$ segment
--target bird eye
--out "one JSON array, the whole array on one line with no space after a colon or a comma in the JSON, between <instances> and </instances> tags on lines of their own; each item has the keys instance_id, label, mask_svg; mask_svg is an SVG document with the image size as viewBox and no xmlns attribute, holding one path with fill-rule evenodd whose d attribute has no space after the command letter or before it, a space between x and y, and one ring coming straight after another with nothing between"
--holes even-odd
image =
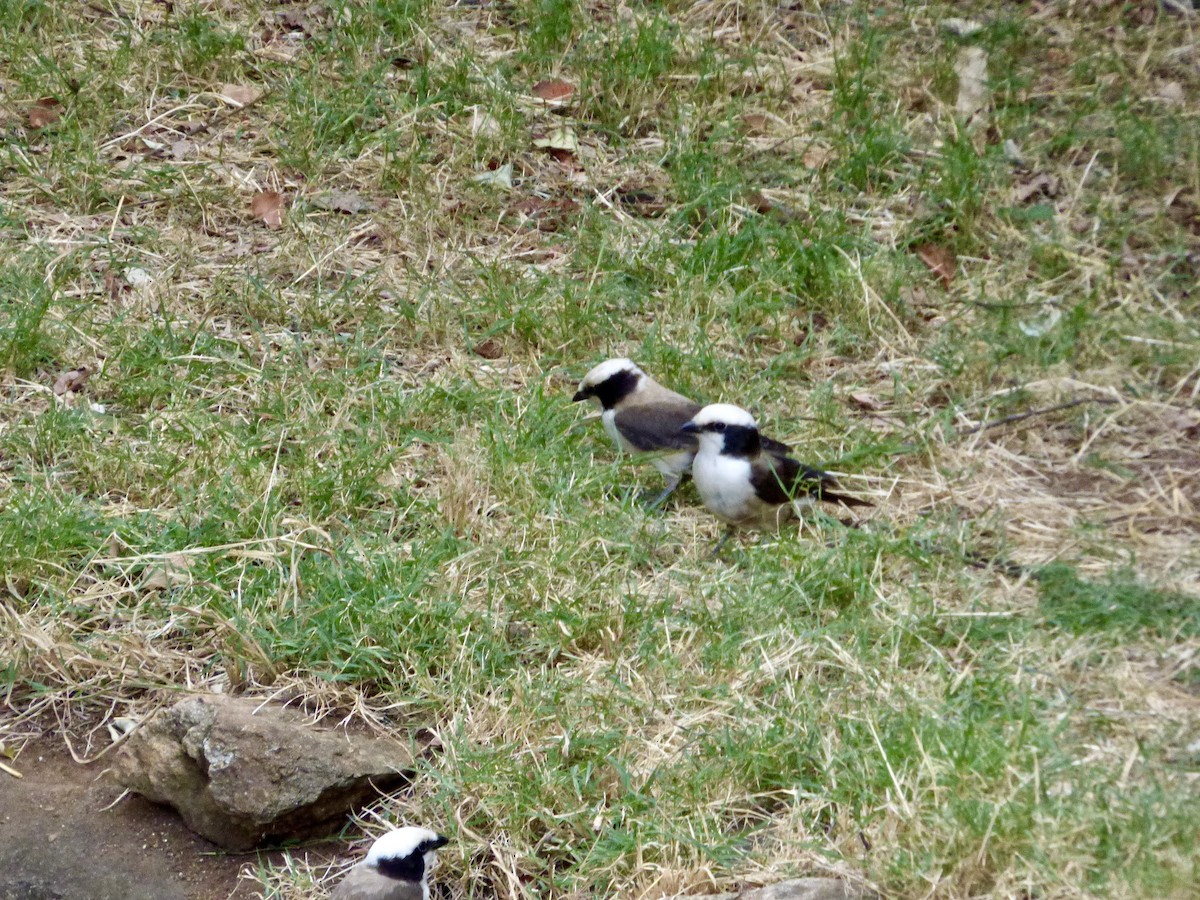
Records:
<instances>
[{"instance_id":1,"label":"bird eye","mask_svg":"<svg viewBox=\"0 0 1200 900\"><path fill-rule=\"evenodd\" d=\"M712 429L718 432L724 432L726 428L726 424L723 422L716 422L711 425Z\"/></svg>"}]
</instances>

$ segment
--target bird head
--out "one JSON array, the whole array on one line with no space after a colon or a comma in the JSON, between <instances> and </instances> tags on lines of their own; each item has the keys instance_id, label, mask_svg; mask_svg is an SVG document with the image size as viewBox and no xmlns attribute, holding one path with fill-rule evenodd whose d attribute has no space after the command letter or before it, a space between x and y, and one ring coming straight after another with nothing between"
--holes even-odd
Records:
<instances>
[{"instance_id":1,"label":"bird head","mask_svg":"<svg viewBox=\"0 0 1200 900\"><path fill-rule=\"evenodd\" d=\"M625 358L615 358L604 361L593 368L586 374L573 398L576 402L595 397L604 409L610 409L630 394L638 390L647 377L644 371L630 360Z\"/></svg>"},{"instance_id":2,"label":"bird head","mask_svg":"<svg viewBox=\"0 0 1200 900\"><path fill-rule=\"evenodd\" d=\"M702 450L707 446L719 452L725 449L731 437L737 437L736 443L741 446L748 442L744 439L752 436L757 442L758 432L756 421L750 413L739 407L729 404L712 404L703 408L688 422L681 428L683 432L696 435Z\"/></svg>"},{"instance_id":3,"label":"bird head","mask_svg":"<svg viewBox=\"0 0 1200 900\"><path fill-rule=\"evenodd\" d=\"M449 839L423 827L405 826L384 834L373 843L365 860L365 864L376 869L385 876L424 885L427 872L436 862L436 851L448 843Z\"/></svg>"}]
</instances>

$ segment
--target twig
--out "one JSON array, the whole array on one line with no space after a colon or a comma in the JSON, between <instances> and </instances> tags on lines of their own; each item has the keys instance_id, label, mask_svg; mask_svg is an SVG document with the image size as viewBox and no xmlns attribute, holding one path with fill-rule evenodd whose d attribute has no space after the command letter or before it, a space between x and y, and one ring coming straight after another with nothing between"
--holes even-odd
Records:
<instances>
[{"instance_id":1,"label":"twig","mask_svg":"<svg viewBox=\"0 0 1200 900\"><path fill-rule=\"evenodd\" d=\"M966 550L962 555L962 560L972 568L983 570L994 569L1011 578L1018 579L1022 577L1029 577L1035 580L1039 580L1040 574L1037 569L979 551ZM944 552L954 555L952 550L945 550Z\"/></svg>"},{"instance_id":2,"label":"twig","mask_svg":"<svg viewBox=\"0 0 1200 900\"><path fill-rule=\"evenodd\" d=\"M981 431L988 430L1037 416L1044 415L1072 408L1090 403L1110 405L1122 402L1116 398L1078 398L1056 405L1027 411L984 422L974 426L956 431L956 436L962 438Z\"/></svg>"},{"instance_id":3,"label":"twig","mask_svg":"<svg viewBox=\"0 0 1200 900\"><path fill-rule=\"evenodd\" d=\"M114 5L111 8L103 6L99 3L95 2L85 2L85 6L102 16L116 18L120 19L126 22L136 22L135 17Z\"/></svg>"}]
</instances>

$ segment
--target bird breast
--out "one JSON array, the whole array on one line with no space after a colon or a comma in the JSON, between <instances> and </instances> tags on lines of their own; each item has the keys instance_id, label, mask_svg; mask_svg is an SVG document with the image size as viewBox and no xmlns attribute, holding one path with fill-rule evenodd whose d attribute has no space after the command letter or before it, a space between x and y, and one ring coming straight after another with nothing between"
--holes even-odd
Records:
<instances>
[{"instance_id":1,"label":"bird breast","mask_svg":"<svg viewBox=\"0 0 1200 900\"><path fill-rule=\"evenodd\" d=\"M756 499L750 477L750 464L748 460L702 450L693 460L693 478L701 498L708 509L719 518L731 523L739 523L749 518L757 518Z\"/></svg>"}]
</instances>

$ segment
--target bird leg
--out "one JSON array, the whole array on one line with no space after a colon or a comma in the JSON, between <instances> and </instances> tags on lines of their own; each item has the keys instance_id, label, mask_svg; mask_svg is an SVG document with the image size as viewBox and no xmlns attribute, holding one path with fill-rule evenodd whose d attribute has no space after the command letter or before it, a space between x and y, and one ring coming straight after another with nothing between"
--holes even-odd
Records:
<instances>
[{"instance_id":1,"label":"bird leg","mask_svg":"<svg viewBox=\"0 0 1200 900\"><path fill-rule=\"evenodd\" d=\"M718 557L724 546L734 534L736 529L731 525L726 528L725 533L717 543L714 548L711 554L712 557Z\"/></svg>"},{"instance_id":2,"label":"bird leg","mask_svg":"<svg viewBox=\"0 0 1200 900\"><path fill-rule=\"evenodd\" d=\"M647 503L646 507L648 511L652 511L660 507L682 482L681 478L677 477L669 480L664 490L655 496ZM644 492L640 499L644 499L649 492Z\"/></svg>"}]
</instances>

